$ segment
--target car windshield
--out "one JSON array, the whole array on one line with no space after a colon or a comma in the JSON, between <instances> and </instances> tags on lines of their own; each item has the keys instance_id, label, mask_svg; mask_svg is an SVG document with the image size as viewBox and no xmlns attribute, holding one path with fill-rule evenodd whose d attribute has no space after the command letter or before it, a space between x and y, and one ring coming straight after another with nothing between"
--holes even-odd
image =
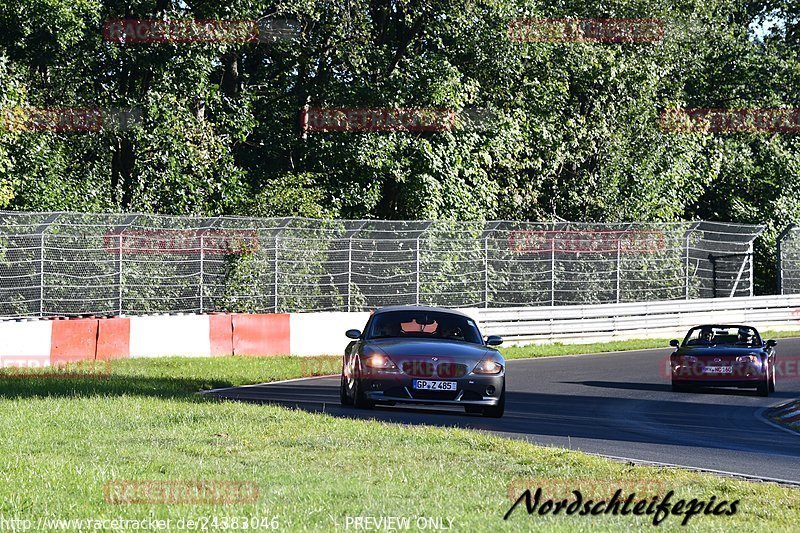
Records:
<instances>
[{"instance_id":1,"label":"car windshield","mask_svg":"<svg viewBox=\"0 0 800 533\"><path fill-rule=\"evenodd\" d=\"M455 340L479 344L483 344L478 328L473 320L461 315L443 312L422 310L406 310L379 313L374 316L368 335L369 339L392 338L415 338Z\"/></svg>"},{"instance_id":2,"label":"car windshield","mask_svg":"<svg viewBox=\"0 0 800 533\"><path fill-rule=\"evenodd\" d=\"M684 341L684 346L730 346L755 347L761 345L761 339L756 330L750 327L742 326L701 326L690 330Z\"/></svg>"}]
</instances>

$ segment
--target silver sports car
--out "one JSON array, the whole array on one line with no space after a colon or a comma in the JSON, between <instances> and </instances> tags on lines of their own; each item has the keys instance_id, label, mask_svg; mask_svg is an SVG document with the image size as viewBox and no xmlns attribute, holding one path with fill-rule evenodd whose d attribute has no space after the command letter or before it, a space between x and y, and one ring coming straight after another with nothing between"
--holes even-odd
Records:
<instances>
[{"instance_id":1,"label":"silver sports car","mask_svg":"<svg viewBox=\"0 0 800 533\"><path fill-rule=\"evenodd\" d=\"M503 342L497 335L483 338L474 320L465 314L453 310L415 306L384 307L374 312L368 321L364 331L350 330L345 334L353 340L345 351L342 368L340 394L342 404L369 409L377 403L391 404L404 403L450 405L463 406L467 413L475 413L490 417L502 417L505 405L505 360L495 347Z\"/></svg>"}]
</instances>

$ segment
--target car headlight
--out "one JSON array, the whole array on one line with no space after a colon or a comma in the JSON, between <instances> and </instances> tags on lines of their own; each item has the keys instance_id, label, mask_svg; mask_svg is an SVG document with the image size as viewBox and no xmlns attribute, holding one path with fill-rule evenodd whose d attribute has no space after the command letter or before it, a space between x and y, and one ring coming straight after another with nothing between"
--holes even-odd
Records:
<instances>
[{"instance_id":1,"label":"car headlight","mask_svg":"<svg viewBox=\"0 0 800 533\"><path fill-rule=\"evenodd\" d=\"M374 354L369 356L364 359L364 363L367 367L378 370L391 371L397 370L397 367L393 361L389 357L382 354Z\"/></svg>"},{"instance_id":2,"label":"car headlight","mask_svg":"<svg viewBox=\"0 0 800 533\"><path fill-rule=\"evenodd\" d=\"M492 359L484 359L477 364L472 373L479 374L499 374L503 369L503 365L496 361Z\"/></svg>"},{"instance_id":3,"label":"car headlight","mask_svg":"<svg viewBox=\"0 0 800 533\"><path fill-rule=\"evenodd\" d=\"M698 361L696 357L692 356L682 356L681 359L681 363L686 366L692 366L696 365Z\"/></svg>"},{"instance_id":4,"label":"car headlight","mask_svg":"<svg viewBox=\"0 0 800 533\"><path fill-rule=\"evenodd\" d=\"M753 354L749 354L749 355L738 356L737 358L737 362L740 363L744 363L755 364L758 360L757 356Z\"/></svg>"}]
</instances>

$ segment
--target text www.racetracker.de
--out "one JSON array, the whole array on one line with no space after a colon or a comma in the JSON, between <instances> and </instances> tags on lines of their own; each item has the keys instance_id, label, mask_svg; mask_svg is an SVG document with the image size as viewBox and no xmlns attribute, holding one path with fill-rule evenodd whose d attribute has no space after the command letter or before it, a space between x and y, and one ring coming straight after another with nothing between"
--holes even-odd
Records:
<instances>
[{"instance_id":1,"label":"text www.racetracker.de","mask_svg":"<svg viewBox=\"0 0 800 533\"><path fill-rule=\"evenodd\" d=\"M174 518L162 518L150 517L139 519L132 519L119 517L109 518L62 518L40 517L36 520L11 518L0 515L0 531L74 531L125 530L140 531L206 531L229 530L277 530L283 526L277 516L205 516Z\"/></svg>"}]
</instances>

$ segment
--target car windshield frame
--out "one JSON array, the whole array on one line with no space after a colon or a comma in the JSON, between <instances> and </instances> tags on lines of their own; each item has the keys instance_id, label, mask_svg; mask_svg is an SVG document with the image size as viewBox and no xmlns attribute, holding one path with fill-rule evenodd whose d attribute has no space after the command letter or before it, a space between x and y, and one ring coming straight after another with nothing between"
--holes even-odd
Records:
<instances>
[{"instance_id":1,"label":"car windshield frame","mask_svg":"<svg viewBox=\"0 0 800 533\"><path fill-rule=\"evenodd\" d=\"M694 347L713 346L737 348L757 348L763 346L763 341L757 329L751 326L741 325L704 325L694 327L689 330L683 340L681 347ZM740 344L736 341L732 342L714 342L714 340L689 344L689 342L699 340L696 338L692 338L693 333L701 331L705 329L711 329L716 335L719 330L724 330L728 331L728 335L734 335L738 336L738 328L746 328L752 331L754 335L754 342L750 344ZM736 333L729 333L732 331Z\"/></svg>"},{"instance_id":2,"label":"car windshield frame","mask_svg":"<svg viewBox=\"0 0 800 533\"><path fill-rule=\"evenodd\" d=\"M485 341L475 320L465 315L436 310L396 310L377 313L372 316L366 331L365 340L398 339L437 340L443 341L462 342L474 345L485 346ZM412 321L413 315L427 314L429 320L433 319L437 324L437 332L440 324L452 321L456 322L461 320L464 324L455 324L463 328L471 328L477 340L471 340L465 331L463 338L423 334L423 330L416 334L409 332L395 335L377 334L377 328L382 318L387 318L392 315L409 315L407 319L401 319L404 324ZM447 320L435 320L437 318L442 319L446 317ZM424 321L420 326L424 327Z\"/></svg>"}]
</instances>

